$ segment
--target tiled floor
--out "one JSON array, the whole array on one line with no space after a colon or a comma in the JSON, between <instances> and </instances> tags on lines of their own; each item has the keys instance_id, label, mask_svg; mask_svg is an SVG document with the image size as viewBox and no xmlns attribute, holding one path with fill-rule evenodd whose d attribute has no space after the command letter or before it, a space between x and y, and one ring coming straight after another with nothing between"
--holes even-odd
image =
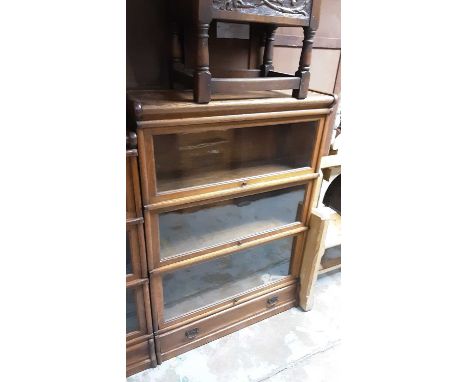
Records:
<instances>
[{"instance_id":1,"label":"tiled floor","mask_svg":"<svg viewBox=\"0 0 468 382\"><path fill-rule=\"evenodd\" d=\"M165 362L156 368L147 370L128 378L126 382L255 382L266 381L271 382L294 381L339 382L340 344L341 272L336 273L319 278L315 291L315 301L312 311L304 312L299 308L295 308L258 323Z\"/></svg>"}]
</instances>

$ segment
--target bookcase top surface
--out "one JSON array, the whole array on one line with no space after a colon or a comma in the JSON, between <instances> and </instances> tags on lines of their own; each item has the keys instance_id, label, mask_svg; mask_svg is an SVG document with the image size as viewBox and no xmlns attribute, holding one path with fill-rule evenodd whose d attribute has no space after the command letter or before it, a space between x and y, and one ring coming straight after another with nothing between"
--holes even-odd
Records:
<instances>
[{"instance_id":1,"label":"bookcase top surface","mask_svg":"<svg viewBox=\"0 0 468 382\"><path fill-rule=\"evenodd\" d=\"M191 90L184 91L166 90L135 90L127 92L128 99L134 108L136 120L147 120L190 117L195 115L204 116L230 114L242 114L294 110L327 109L331 108L336 100L334 96L310 90L307 97L301 100L291 97L291 91L253 91L242 94L218 94L212 95L212 101L207 104L198 104L193 102L193 94Z\"/></svg>"}]
</instances>

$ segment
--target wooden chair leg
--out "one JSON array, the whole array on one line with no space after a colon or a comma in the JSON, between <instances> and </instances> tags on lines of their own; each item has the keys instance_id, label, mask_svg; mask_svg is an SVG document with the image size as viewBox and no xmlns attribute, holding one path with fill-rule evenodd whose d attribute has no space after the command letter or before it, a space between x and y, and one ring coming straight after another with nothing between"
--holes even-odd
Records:
<instances>
[{"instance_id":1,"label":"wooden chair leg","mask_svg":"<svg viewBox=\"0 0 468 382\"><path fill-rule=\"evenodd\" d=\"M263 58L263 63L261 66L261 73L263 77L267 77L270 70L273 70L273 53L275 37L277 26L269 25L267 28L265 44L265 48Z\"/></svg>"},{"instance_id":2,"label":"wooden chair leg","mask_svg":"<svg viewBox=\"0 0 468 382\"><path fill-rule=\"evenodd\" d=\"M196 103L209 103L211 99L211 74L209 70L209 49L208 44L209 32L208 34L209 27L209 23L198 23L196 32L197 43L196 66L194 76L194 99Z\"/></svg>"},{"instance_id":3,"label":"wooden chair leg","mask_svg":"<svg viewBox=\"0 0 468 382\"><path fill-rule=\"evenodd\" d=\"M301 78L300 86L299 89L293 89L293 97L300 99L303 99L307 97L308 90L310 78L310 68L312 52L313 40L315 35L315 31L310 27L303 27L304 32L304 36L303 45L301 53L299 66L298 70L295 75Z\"/></svg>"}]
</instances>

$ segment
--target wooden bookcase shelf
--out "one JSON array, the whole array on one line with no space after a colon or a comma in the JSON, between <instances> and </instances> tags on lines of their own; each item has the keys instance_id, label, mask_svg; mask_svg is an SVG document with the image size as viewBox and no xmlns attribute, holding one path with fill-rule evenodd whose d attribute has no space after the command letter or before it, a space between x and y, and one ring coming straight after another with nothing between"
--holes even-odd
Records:
<instances>
[{"instance_id":1,"label":"wooden bookcase shelf","mask_svg":"<svg viewBox=\"0 0 468 382\"><path fill-rule=\"evenodd\" d=\"M318 271L318 275L322 275L339 269L341 268L341 246L334 246L326 249L320 263Z\"/></svg>"}]
</instances>

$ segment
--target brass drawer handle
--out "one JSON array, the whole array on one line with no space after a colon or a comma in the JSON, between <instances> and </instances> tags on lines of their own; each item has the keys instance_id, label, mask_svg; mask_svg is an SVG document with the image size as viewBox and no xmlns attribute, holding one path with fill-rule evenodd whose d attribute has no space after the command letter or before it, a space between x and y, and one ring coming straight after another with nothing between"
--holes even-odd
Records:
<instances>
[{"instance_id":1,"label":"brass drawer handle","mask_svg":"<svg viewBox=\"0 0 468 382\"><path fill-rule=\"evenodd\" d=\"M277 304L279 299L278 296L272 296L274 297L270 297L267 301L267 306L268 308L272 307Z\"/></svg>"},{"instance_id":2,"label":"brass drawer handle","mask_svg":"<svg viewBox=\"0 0 468 382\"><path fill-rule=\"evenodd\" d=\"M199 333L199 328L192 328L194 329L187 330L185 333L185 337L190 340L191 340L197 337Z\"/></svg>"}]
</instances>

